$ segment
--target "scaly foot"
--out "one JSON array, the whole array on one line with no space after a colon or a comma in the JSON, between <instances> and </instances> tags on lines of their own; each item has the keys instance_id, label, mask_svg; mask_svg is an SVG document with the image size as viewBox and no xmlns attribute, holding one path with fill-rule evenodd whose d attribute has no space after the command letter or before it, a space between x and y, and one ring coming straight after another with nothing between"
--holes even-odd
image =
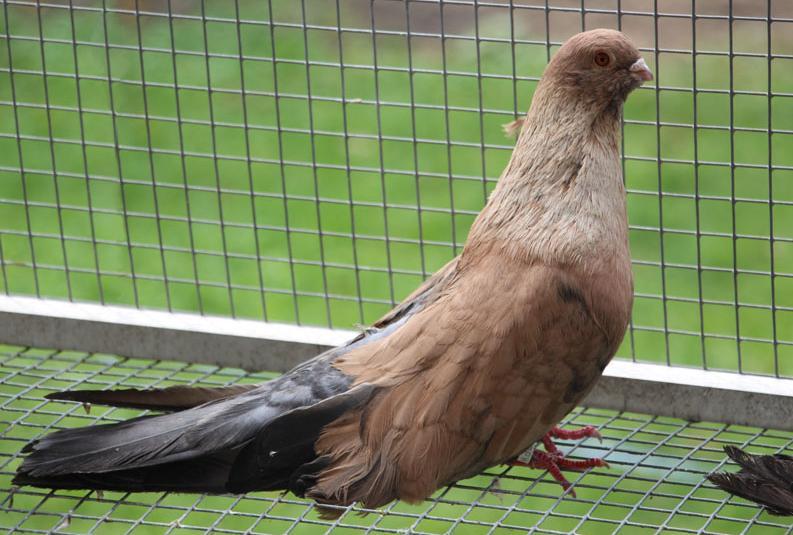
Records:
<instances>
[{"instance_id":1,"label":"scaly foot","mask_svg":"<svg viewBox=\"0 0 793 535\"><path fill-rule=\"evenodd\" d=\"M595 467L609 467L608 463L602 459L596 458L577 460L568 459L553 442L552 438L569 439L577 439L593 437L602 439L600 433L592 426L587 426L574 430L564 430L558 427L553 428L541 439L546 451L538 450L536 445L523 453L509 464L516 466L521 466L538 469L545 469L562 487L565 491L569 491L572 496L576 496L575 491L571 489L571 484L562 473L561 469L584 470Z\"/></svg>"}]
</instances>

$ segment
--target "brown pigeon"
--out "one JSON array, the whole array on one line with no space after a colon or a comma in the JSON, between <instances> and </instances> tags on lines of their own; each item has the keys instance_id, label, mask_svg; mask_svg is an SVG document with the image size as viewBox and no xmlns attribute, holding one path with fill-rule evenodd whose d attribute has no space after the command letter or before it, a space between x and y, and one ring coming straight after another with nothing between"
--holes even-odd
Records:
<instances>
[{"instance_id":1,"label":"brown pigeon","mask_svg":"<svg viewBox=\"0 0 793 535\"><path fill-rule=\"evenodd\" d=\"M734 446L724 446L726 454L742 468L738 473L715 473L708 475L707 479L729 493L739 496L763 506L772 514L779 515L793 515L793 457L784 454L766 455L755 455L749 454Z\"/></svg>"},{"instance_id":2,"label":"brown pigeon","mask_svg":"<svg viewBox=\"0 0 793 535\"><path fill-rule=\"evenodd\" d=\"M48 398L170 411L162 415L138 417L121 423L58 431L29 444L15 479L16 484L55 488L224 493L285 489L327 505L379 507L395 499L418 503L437 489L503 462L545 467L564 483L559 467L583 468L603 462L565 460L550 438L597 435L591 428L566 433L554 426L586 395L620 345L632 307L632 279L619 148L621 111L627 95L652 76L632 41L617 31L600 29L574 35L557 51L538 85L511 158L485 208L474 223L463 251L370 329L348 343L324 353L276 379L260 385L196 390L182 386L150 391L76 391L54 394ZM520 456L541 439L549 451Z\"/></svg>"}]
</instances>

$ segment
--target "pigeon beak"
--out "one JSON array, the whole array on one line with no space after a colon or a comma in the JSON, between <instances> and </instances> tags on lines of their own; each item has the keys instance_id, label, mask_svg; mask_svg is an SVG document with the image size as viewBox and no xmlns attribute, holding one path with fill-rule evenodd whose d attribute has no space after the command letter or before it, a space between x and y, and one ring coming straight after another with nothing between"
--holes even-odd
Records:
<instances>
[{"instance_id":1,"label":"pigeon beak","mask_svg":"<svg viewBox=\"0 0 793 535\"><path fill-rule=\"evenodd\" d=\"M628 68L633 76L643 83L644 82L653 80L653 75L643 58L640 58Z\"/></svg>"}]
</instances>

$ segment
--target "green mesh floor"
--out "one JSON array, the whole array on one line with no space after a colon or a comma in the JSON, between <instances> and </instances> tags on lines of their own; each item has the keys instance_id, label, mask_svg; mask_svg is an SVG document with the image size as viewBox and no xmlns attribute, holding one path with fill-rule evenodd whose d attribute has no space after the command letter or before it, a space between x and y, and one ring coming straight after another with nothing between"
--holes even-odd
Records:
<instances>
[{"instance_id":1,"label":"green mesh floor","mask_svg":"<svg viewBox=\"0 0 793 535\"><path fill-rule=\"evenodd\" d=\"M216 385L267 380L273 373L248 374L240 370L174 362L119 358L115 356L0 346L0 411L3 428L0 443L0 528L15 533L240 533L580 533L788 533L793 531L793 520L771 516L743 500L730 498L703 480L703 475L722 466L724 443L748 446L751 451L771 453L791 447L793 433L709 423L690 423L670 418L580 408L568 417L567 426L596 425L603 435L603 442L562 443L563 448L579 456L603 456L611 465L582 474L568 473L578 497L561 496L560 487L543 471L496 466L483 474L438 492L432 499L419 505L393 504L382 510L366 511L353 507L334 522L321 520L312 503L282 493L255 493L244 496L210 496L155 493L131 494L108 492L101 496L86 491L55 491L23 488L10 495L10 479L20 460L18 452L27 441L57 428L123 420L140 412L94 406L89 413L77 404L46 402L42 397L49 391L75 387L158 386L181 383Z\"/></svg>"}]
</instances>

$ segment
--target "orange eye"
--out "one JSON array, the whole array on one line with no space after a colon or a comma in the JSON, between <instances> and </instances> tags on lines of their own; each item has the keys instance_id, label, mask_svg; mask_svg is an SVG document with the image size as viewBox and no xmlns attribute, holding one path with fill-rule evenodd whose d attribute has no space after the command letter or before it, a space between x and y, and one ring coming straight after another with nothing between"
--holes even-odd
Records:
<instances>
[{"instance_id":1,"label":"orange eye","mask_svg":"<svg viewBox=\"0 0 793 535\"><path fill-rule=\"evenodd\" d=\"M595 53L594 60L595 64L601 67L605 67L609 65L611 61L610 56L606 52L600 51Z\"/></svg>"}]
</instances>

